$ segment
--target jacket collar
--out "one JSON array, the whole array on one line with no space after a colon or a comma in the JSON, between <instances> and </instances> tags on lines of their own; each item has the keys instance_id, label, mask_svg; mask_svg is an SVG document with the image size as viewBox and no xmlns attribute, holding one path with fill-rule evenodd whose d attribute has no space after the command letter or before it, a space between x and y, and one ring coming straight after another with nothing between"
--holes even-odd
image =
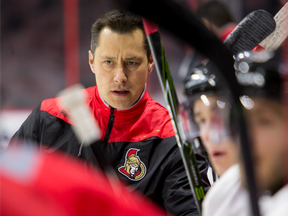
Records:
<instances>
[{"instance_id":1,"label":"jacket collar","mask_svg":"<svg viewBox=\"0 0 288 216\"><path fill-rule=\"evenodd\" d=\"M132 108L136 105L137 105L138 102L141 101L141 100L143 97L146 91L146 82L144 88L144 89L141 94L139 98L131 107L124 109L117 109L115 110L121 111L128 110ZM102 97L98 89L98 86L96 90L100 98L106 107L110 109L111 107ZM97 93L96 96L97 98Z\"/></svg>"},{"instance_id":2,"label":"jacket collar","mask_svg":"<svg viewBox=\"0 0 288 216\"><path fill-rule=\"evenodd\" d=\"M150 97L147 92L146 87L146 83L145 85L144 90L139 98L136 103L135 103L130 107L126 109L121 110L119 109L114 109L114 116L118 116L116 117L122 119L126 119L129 115L129 118L132 118L137 115L141 114L145 107ZM96 85L96 106L99 107L100 105L103 114L108 117L110 114L111 106L107 103L104 100L100 94L99 90L98 89Z\"/></svg>"}]
</instances>

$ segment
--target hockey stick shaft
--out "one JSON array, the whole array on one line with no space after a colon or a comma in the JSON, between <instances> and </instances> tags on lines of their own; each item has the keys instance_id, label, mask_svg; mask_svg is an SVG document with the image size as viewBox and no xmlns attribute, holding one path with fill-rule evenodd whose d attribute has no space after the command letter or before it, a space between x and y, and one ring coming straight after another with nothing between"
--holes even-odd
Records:
<instances>
[{"instance_id":1,"label":"hockey stick shaft","mask_svg":"<svg viewBox=\"0 0 288 216\"><path fill-rule=\"evenodd\" d=\"M201 180L195 156L192 148L188 150L190 154L187 155L187 150L190 146L184 145L180 135L179 129L177 121L177 114L178 100L174 85L165 54L159 33L157 27L147 20L143 19L144 26L149 44L154 60L157 73L167 106L175 132L175 135L177 142L181 155L188 179L192 192L197 208L201 215L201 204L203 200L204 196L204 192L203 188L201 184ZM149 27L151 28L152 25L153 31L149 31Z\"/></svg>"},{"instance_id":2,"label":"hockey stick shaft","mask_svg":"<svg viewBox=\"0 0 288 216\"><path fill-rule=\"evenodd\" d=\"M274 51L278 49L280 45L281 45L288 35L288 3L286 3L279 11L274 17L274 19L276 23L276 28L273 33L272 33L259 44L267 50L270 51Z\"/></svg>"}]
</instances>

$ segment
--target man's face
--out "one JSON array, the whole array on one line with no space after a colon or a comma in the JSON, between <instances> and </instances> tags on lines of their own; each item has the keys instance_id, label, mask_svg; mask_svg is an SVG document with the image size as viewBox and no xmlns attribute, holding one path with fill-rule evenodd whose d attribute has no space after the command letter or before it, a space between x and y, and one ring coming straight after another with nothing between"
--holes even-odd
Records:
<instances>
[{"instance_id":1,"label":"man's face","mask_svg":"<svg viewBox=\"0 0 288 216\"><path fill-rule=\"evenodd\" d=\"M226 113L228 104L222 100L218 100L216 96L208 96L203 100L199 99L195 101L193 109L194 117L196 123L199 127L201 139L207 151L209 159L213 167L218 175L220 176L231 166L237 162L238 158L237 154L238 151L237 146L228 135L222 117L221 113L228 114Z\"/></svg>"},{"instance_id":2,"label":"man's face","mask_svg":"<svg viewBox=\"0 0 288 216\"><path fill-rule=\"evenodd\" d=\"M144 48L144 40L142 31L139 29L134 30L132 33L118 34L106 27L101 32L99 38L99 44L95 51L93 60L93 53L89 50L89 62L91 69L95 75L98 88L99 91L104 100L111 106L117 109L126 109L133 105L138 99L144 89L147 78L147 75L151 73L154 65L153 59L151 56L148 63L146 50Z\"/></svg>"},{"instance_id":3,"label":"man's face","mask_svg":"<svg viewBox=\"0 0 288 216\"><path fill-rule=\"evenodd\" d=\"M269 190L273 193L283 186L283 183L285 179L285 161L287 145L286 129L285 126L284 105L282 105L278 102L266 99L253 99L254 103L253 108L246 113L248 129L248 134L250 135L252 143L252 152L255 169L257 185L263 190Z\"/></svg>"}]
</instances>

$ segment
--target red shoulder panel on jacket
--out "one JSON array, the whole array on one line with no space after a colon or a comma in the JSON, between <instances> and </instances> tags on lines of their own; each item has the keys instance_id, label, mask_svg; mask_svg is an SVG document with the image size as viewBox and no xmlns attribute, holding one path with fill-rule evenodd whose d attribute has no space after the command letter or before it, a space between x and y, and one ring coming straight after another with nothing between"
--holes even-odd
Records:
<instances>
[{"instance_id":1,"label":"red shoulder panel on jacket","mask_svg":"<svg viewBox=\"0 0 288 216\"><path fill-rule=\"evenodd\" d=\"M58 97L56 98L52 98L44 100L41 104L40 111L45 111L54 116L61 119L70 124L72 124L72 120L70 119L68 114L65 110L64 107L63 109L59 103L59 99Z\"/></svg>"}]
</instances>

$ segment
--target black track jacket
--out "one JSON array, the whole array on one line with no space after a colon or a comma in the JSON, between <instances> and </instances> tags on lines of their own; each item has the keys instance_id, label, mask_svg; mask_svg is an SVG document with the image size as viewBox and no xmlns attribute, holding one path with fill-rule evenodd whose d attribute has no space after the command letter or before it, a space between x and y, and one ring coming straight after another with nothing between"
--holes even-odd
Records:
<instances>
[{"instance_id":1,"label":"black track jacket","mask_svg":"<svg viewBox=\"0 0 288 216\"><path fill-rule=\"evenodd\" d=\"M176 143L175 134L168 111L162 106L152 99L145 90L138 102L130 108L125 110L117 110L108 106L102 99L98 91L97 86L85 89L87 96L87 103L91 108L101 130L102 137L100 141L90 146L84 147L77 140L72 130L71 126L72 122L69 118L69 113L62 109L58 102L59 98L46 99L38 106L33 111L13 137L13 139L19 138L29 142L33 141L46 148L50 151L60 150L70 155L81 158L89 164L98 165L95 155L101 156L104 161L113 167L119 178L128 184L132 189L136 189L153 200L173 215L197 215L197 210L188 182L178 147ZM208 166L205 159L199 155L196 154L205 192L209 189L209 182L207 178L207 172Z\"/></svg>"}]
</instances>

